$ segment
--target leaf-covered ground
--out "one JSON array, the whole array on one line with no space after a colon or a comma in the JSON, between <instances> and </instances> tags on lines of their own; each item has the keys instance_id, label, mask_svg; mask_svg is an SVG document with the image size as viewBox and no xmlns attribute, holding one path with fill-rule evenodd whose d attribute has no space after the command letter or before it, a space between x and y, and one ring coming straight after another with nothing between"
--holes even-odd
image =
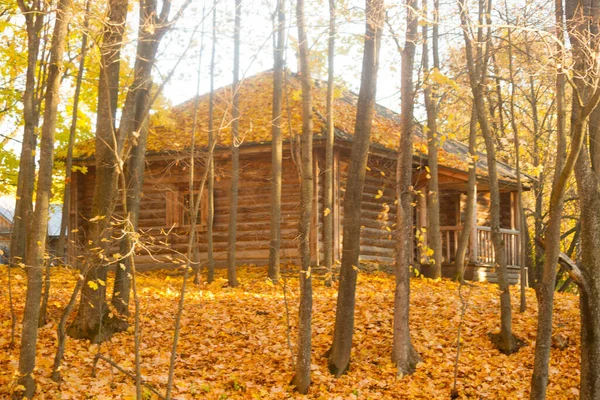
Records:
<instances>
[{"instance_id":1,"label":"leaf-covered ground","mask_svg":"<svg viewBox=\"0 0 600 400\"><path fill-rule=\"evenodd\" d=\"M320 280L314 281L312 384L308 398L325 399L376 399L385 398L416 399L449 398L453 380L457 328L460 318L460 303L457 284L449 281L413 280L411 298L411 328L414 345L423 359L415 374L399 379L390 360L394 285L392 276L381 273L360 273L358 282L354 345L350 372L339 379L332 378L327 369L327 360L322 356L331 344L337 288L325 288ZM223 399L230 398L302 398L289 385L292 374L290 351L287 342L286 310L282 287L266 281L266 268L241 268L239 275L241 286L235 289L225 288L224 270L220 272L218 281L209 286L189 286L182 326L174 391L175 398ZM494 349L487 334L497 330L499 319L499 302L495 285L477 284L464 290L469 305L463 325L457 387L462 398L507 399L526 398L532 370L536 323L536 304L533 290L527 291L528 311L523 314L518 313L517 290L513 291L514 333L526 343L517 354L506 356ZM94 399L133 398L135 387L130 378L100 360L97 378L91 378L92 362L98 347L85 341L68 340L62 372L63 381L60 387L49 378L56 346L56 324L74 286L76 273L56 267L52 273L52 287L49 305L49 324L40 329L36 377L39 383L38 399ZM138 281L141 302L142 340L142 371L144 378L163 393L167 379L174 320L182 280L172 271L140 274ZM559 293L556 299L555 333L559 335L562 349L552 348L548 399L578 398L579 370L579 321L577 296ZM17 370L18 350L9 348L10 330L6 267L0 269L2 284L0 318L0 398L7 398ZM111 341L102 346L102 352L126 369L133 371L134 360L132 331L114 335ZM291 329L291 341L294 346L298 296L298 280L290 278L287 282ZM13 284L18 318L17 343L20 339L20 327L25 289L25 274L15 270Z\"/></svg>"}]
</instances>

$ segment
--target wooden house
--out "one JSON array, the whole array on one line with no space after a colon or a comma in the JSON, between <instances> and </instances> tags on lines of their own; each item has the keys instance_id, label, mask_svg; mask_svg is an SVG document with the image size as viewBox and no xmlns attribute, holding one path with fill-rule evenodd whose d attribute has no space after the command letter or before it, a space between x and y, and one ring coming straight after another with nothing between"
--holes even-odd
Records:
<instances>
[{"instance_id":1,"label":"wooden house","mask_svg":"<svg viewBox=\"0 0 600 400\"><path fill-rule=\"evenodd\" d=\"M136 259L138 268L156 268L172 266L186 253L189 228L189 154L195 98L167 111L153 115L149 137L140 218L140 231L143 244ZM243 80L239 89L240 131L240 178L236 250L238 264L268 264L270 225L271 142L272 73L265 72ZM395 177L399 123L398 114L377 105L362 205L361 263L391 265L394 259ZM286 80L286 96L281 124L284 137L282 191L281 262L298 262L299 177L292 155L296 136L301 130L301 92L298 77L290 74ZM458 236L464 222L465 196L468 168L473 165L465 145L447 138L440 147L439 181L444 264L444 275L451 275ZM218 143L215 153L216 181L215 185L214 248L217 265L224 265L226 260L230 182L231 106L232 88L228 86L214 91L216 100L214 122ZM343 198L348 175L348 169L358 95L337 89L335 102L334 193L333 217L334 223L333 241L335 261L340 259L343 233ZM470 268L475 280L495 280L493 251L490 238L488 181L485 156L481 154L476 163L478 173L477 194L477 228L472 230L469 252ZM318 264L323 260L323 200L326 84L316 80L314 88L314 210L311 237L313 263ZM502 193L502 230L512 283L518 279L521 229L515 203L517 186L515 170L499 162L498 167ZM79 158L78 164L87 167L87 173L73 173L71 228L74 242L83 243L90 214L94 182L94 163L92 154ZM417 129L413 161L415 190L422 190L427 182L426 138ZM208 93L198 99L196 144L205 151L207 143ZM204 190L197 234L200 261L207 261L206 220L207 202ZM424 200L418 200L415 209L416 227L426 224L426 209ZM202 171L207 156L201 151L196 163ZM198 183L202 174L196 174Z\"/></svg>"}]
</instances>

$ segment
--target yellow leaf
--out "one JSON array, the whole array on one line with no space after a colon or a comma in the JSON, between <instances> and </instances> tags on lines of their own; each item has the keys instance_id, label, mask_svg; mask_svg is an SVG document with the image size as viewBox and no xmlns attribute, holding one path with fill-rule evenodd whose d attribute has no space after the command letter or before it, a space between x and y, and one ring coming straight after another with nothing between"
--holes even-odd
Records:
<instances>
[{"instance_id":1,"label":"yellow leaf","mask_svg":"<svg viewBox=\"0 0 600 400\"><path fill-rule=\"evenodd\" d=\"M328 208L327 208L323 211L323 215L326 216L328 216L330 214L331 210Z\"/></svg>"},{"instance_id":2,"label":"yellow leaf","mask_svg":"<svg viewBox=\"0 0 600 400\"><path fill-rule=\"evenodd\" d=\"M356 265L352 265L353 270L358 271L358 267Z\"/></svg>"},{"instance_id":3,"label":"yellow leaf","mask_svg":"<svg viewBox=\"0 0 600 400\"><path fill-rule=\"evenodd\" d=\"M98 288L98 283L97 283L94 281L88 281L87 283L90 288L94 290L97 290Z\"/></svg>"},{"instance_id":4,"label":"yellow leaf","mask_svg":"<svg viewBox=\"0 0 600 400\"><path fill-rule=\"evenodd\" d=\"M105 286L106 285L104 281L98 278L97 280L98 282L101 286Z\"/></svg>"},{"instance_id":5,"label":"yellow leaf","mask_svg":"<svg viewBox=\"0 0 600 400\"><path fill-rule=\"evenodd\" d=\"M103 215L101 216L96 216L90 219L89 222L96 222L105 218L105 216Z\"/></svg>"},{"instance_id":6,"label":"yellow leaf","mask_svg":"<svg viewBox=\"0 0 600 400\"><path fill-rule=\"evenodd\" d=\"M376 194L375 199L378 199L382 197L383 195L383 194L382 190L378 190L377 192L377 196Z\"/></svg>"}]
</instances>

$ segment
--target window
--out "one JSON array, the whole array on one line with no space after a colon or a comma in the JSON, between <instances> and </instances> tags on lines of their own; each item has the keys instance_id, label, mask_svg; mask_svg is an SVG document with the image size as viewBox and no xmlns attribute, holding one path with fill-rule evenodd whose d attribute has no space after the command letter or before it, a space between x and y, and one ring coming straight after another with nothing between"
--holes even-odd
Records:
<instances>
[{"instance_id":1,"label":"window","mask_svg":"<svg viewBox=\"0 0 600 400\"><path fill-rule=\"evenodd\" d=\"M169 227L190 227L191 210L193 206L192 201L196 201L198 196L200 195L199 191L190 192L188 189L174 188L167 192L166 201L166 225ZM199 229L205 229L206 225L208 210L207 191L204 190L201 198L197 216L197 222L196 227Z\"/></svg>"}]
</instances>

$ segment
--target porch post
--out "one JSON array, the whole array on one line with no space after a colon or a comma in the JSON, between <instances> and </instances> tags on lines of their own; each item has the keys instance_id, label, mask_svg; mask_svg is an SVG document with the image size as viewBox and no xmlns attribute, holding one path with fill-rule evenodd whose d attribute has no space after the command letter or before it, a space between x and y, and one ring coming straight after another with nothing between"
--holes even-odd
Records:
<instances>
[{"instance_id":1,"label":"porch post","mask_svg":"<svg viewBox=\"0 0 600 400\"><path fill-rule=\"evenodd\" d=\"M478 252L478 246L477 225L478 217L477 212L477 208L478 203L477 199L478 195L477 189L477 185L475 185L474 192L475 199L473 207L474 207L472 226L470 234L469 245L470 250L469 255L470 262L476 263L479 259Z\"/></svg>"}]
</instances>

